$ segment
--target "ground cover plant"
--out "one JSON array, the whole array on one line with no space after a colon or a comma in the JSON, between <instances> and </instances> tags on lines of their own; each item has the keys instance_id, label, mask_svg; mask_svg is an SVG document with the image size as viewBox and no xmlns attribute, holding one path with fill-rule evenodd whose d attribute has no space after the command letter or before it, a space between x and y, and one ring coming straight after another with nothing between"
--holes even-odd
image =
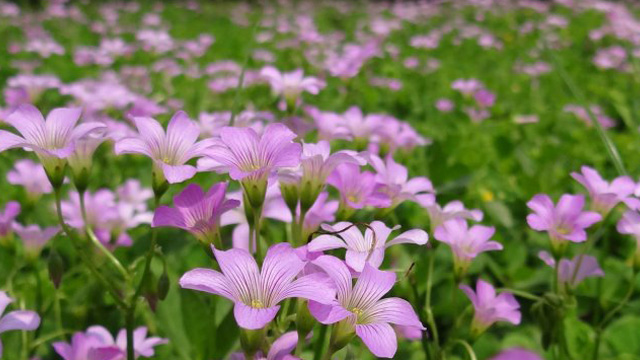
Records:
<instances>
[{"instance_id":1,"label":"ground cover plant","mask_svg":"<svg viewBox=\"0 0 640 360\"><path fill-rule=\"evenodd\" d=\"M276 2L92 2L88 1L0 2L0 244L0 358L86 360L181 359L629 359L640 358L640 246L639 126L640 24L636 3L588 0L515 0L359 2L285 0Z\"/></svg>"}]
</instances>

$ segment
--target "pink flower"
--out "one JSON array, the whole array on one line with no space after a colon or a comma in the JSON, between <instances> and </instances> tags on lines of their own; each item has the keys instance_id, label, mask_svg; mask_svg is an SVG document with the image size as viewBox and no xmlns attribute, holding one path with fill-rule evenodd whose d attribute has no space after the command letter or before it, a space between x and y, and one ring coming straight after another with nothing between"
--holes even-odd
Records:
<instances>
[{"instance_id":1,"label":"pink flower","mask_svg":"<svg viewBox=\"0 0 640 360\"><path fill-rule=\"evenodd\" d=\"M13 225L17 216L20 214L21 208L20 203L14 201L10 201L5 205L4 211L0 211L0 241L4 238L9 237L12 233Z\"/></svg>"},{"instance_id":2,"label":"pink flower","mask_svg":"<svg viewBox=\"0 0 640 360\"><path fill-rule=\"evenodd\" d=\"M22 241L26 250L32 254L37 255L50 239L54 237L60 230L60 226L53 226L42 229L37 225L32 225L24 226L18 223L14 223L13 229L18 236Z\"/></svg>"},{"instance_id":3,"label":"pink flower","mask_svg":"<svg viewBox=\"0 0 640 360\"><path fill-rule=\"evenodd\" d=\"M392 156L388 155L384 161L377 156L373 155L369 157L370 164L377 171L376 178L378 183L382 185L381 191L387 194L392 201L391 208L395 207L405 201L411 201L419 204L422 206L429 206L435 203L434 189L430 180L425 177L415 177L409 180L407 168L395 162Z\"/></svg>"},{"instance_id":4,"label":"pink flower","mask_svg":"<svg viewBox=\"0 0 640 360\"><path fill-rule=\"evenodd\" d=\"M481 225L474 225L469 228L466 220L462 218L455 218L446 221L435 229L434 234L434 238L449 245L454 255L456 274L461 275L465 272L473 259L483 252L490 251L503 250L503 245L497 242L488 240L495 234L495 228Z\"/></svg>"},{"instance_id":5,"label":"pink flower","mask_svg":"<svg viewBox=\"0 0 640 360\"><path fill-rule=\"evenodd\" d=\"M636 209L640 207L640 200L632 196L636 186L634 181L628 176L621 176L616 178L610 183L602 178L598 172L594 169L586 166L581 166L581 173L571 172L572 177L586 188L592 201L591 208L605 217L618 203L622 202L632 209Z\"/></svg>"},{"instance_id":6,"label":"pink flower","mask_svg":"<svg viewBox=\"0 0 640 360\"><path fill-rule=\"evenodd\" d=\"M511 348L501 352L495 356L489 360L543 360L543 358L534 352L523 348Z\"/></svg>"},{"instance_id":7,"label":"pink flower","mask_svg":"<svg viewBox=\"0 0 640 360\"><path fill-rule=\"evenodd\" d=\"M602 216L595 212L587 211L583 211L585 199L583 195L574 195L566 194L562 195L556 206L554 205L550 197L544 194L537 194L526 204L534 213L527 215L527 221L530 227L537 231L544 231L548 232L552 242L552 246L557 247L562 243L567 241L576 242L583 242L588 238L585 229L602 220Z\"/></svg>"},{"instance_id":8,"label":"pink flower","mask_svg":"<svg viewBox=\"0 0 640 360\"><path fill-rule=\"evenodd\" d=\"M63 179L66 160L74 151L76 147L76 141L80 138L95 131L106 129L102 123L85 123L75 126L80 117L81 109L58 108L51 111L45 120L39 110L33 106L24 104L19 106L17 110L7 117L6 121L20 132L23 138L7 131L0 130L0 152L13 148L22 148L34 150L42 163L52 184L56 186L61 185Z\"/></svg>"},{"instance_id":9,"label":"pink flower","mask_svg":"<svg viewBox=\"0 0 640 360\"><path fill-rule=\"evenodd\" d=\"M451 112L454 108L454 104L451 100L443 98L436 100L435 108L436 107L438 111L445 113Z\"/></svg>"},{"instance_id":10,"label":"pink flower","mask_svg":"<svg viewBox=\"0 0 640 360\"><path fill-rule=\"evenodd\" d=\"M471 95L485 87L479 80L473 79L459 79L452 82L451 88L458 91L464 95Z\"/></svg>"},{"instance_id":11,"label":"pink flower","mask_svg":"<svg viewBox=\"0 0 640 360\"><path fill-rule=\"evenodd\" d=\"M561 259L558 268L558 281L563 284L567 284L573 288L574 288L587 277L604 277L604 272L600 267L596 258L592 256L584 255L580 261L580 255L576 255L572 260L565 259ZM550 267L555 268L556 262L554 258L548 253L542 250L538 255L540 259L546 263ZM579 263L580 267L576 270Z\"/></svg>"},{"instance_id":12,"label":"pink flower","mask_svg":"<svg viewBox=\"0 0 640 360\"><path fill-rule=\"evenodd\" d=\"M187 114L182 111L177 111L169 122L166 133L162 127L156 120L146 117L135 117L134 121L138 130L138 136L128 137L118 140L115 145L115 154L141 154L153 159L154 186L163 185L165 178L170 184L182 182L194 176L197 171L194 166L185 164L192 158L204 156L206 149L214 144L210 141L205 141L196 142L200 132L196 124L189 120Z\"/></svg>"},{"instance_id":13,"label":"pink flower","mask_svg":"<svg viewBox=\"0 0 640 360\"><path fill-rule=\"evenodd\" d=\"M15 162L14 168L7 173L7 181L14 185L20 185L24 187L28 195L32 198L38 198L40 195L50 193L53 191L52 187L47 177L43 166L29 159L23 159Z\"/></svg>"},{"instance_id":14,"label":"pink flower","mask_svg":"<svg viewBox=\"0 0 640 360\"><path fill-rule=\"evenodd\" d=\"M305 77L302 69L298 69L292 72L282 73L272 66L268 66L261 69L260 76L268 81L274 93L282 96L289 102L294 103L301 93L305 91L315 95L319 93L320 90L326 86L324 81L314 77Z\"/></svg>"},{"instance_id":15,"label":"pink flower","mask_svg":"<svg viewBox=\"0 0 640 360\"><path fill-rule=\"evenodd\" d=\"M355 332L362 340L371 352L378 357L393 358L397 349L397 338L395 332L390 324L417 328L421 330L426 330L408 301L396 297L381 299L385 294L390 291L396 280L395 272L381 271L369 265L365 265L355 285L352 285L352 276L349 270L342 261L332 256L323 255L316 259L313 264L319 267L333 279L337 292L337 304L322 304L316 301L310 301L308 306L311 313L318 321L324 324L331 324L341 321L347 321L355 328Z\"/></svg>"},{"instance_id":16,"label":"pink flower","mask_svg":"<svg viewBox=\"0 0 640 360\"><path fill-rule=\"evenodd\" d=\"M301 261L289 244L281 243L271 247L267 252L261 271L254 258L245 250L237 249L222 251L212 248L222 272L200 268L192 270L184 274L180 280L180 284L183 288L201 291L224 297L234 302L234 314L236 321L241 328L254 330L263 328L275 318L280 308L279 303L288 298L302 298L312 300L324 304L332 304L335 300L335 292L326 285L316 273L296 278L305 265L305 261Z\"/></svg>"},{"instance_id":17,"label":"pink flower","mask_svg":"<svg viewBox=\"0 0 640 360\"><path fill-rule=\"evenodd\" d=\"M31 331L36 329L40 324L40 318L38 314L32 311L25 311L21 310L4 313L8 305L13 302L13 299L9 298L6 292L0 290L0 334L7 331L16 330ZM2 357L3 349L2 343L0 340L0 357Z\"/></svg>"},{"instance_id":18,"label":"pink flower","mask_svg":"<svg viewBox=\"0 0 640 360\"><path fill-rule=\"evenodd\" d=\"M239 201L225 199L227 183L219 183L212 186L206 194L205 194L198 184L190 184L178 195L174 199L175 209L164 205L155 210L152 227L160 227L165 226L181 228L190 232L203 243L210 244L217 235L221 215L227 211L240 205Z\"/></svg>"},{"instance_id":19,"label":"pink flower","mask_svg":"<svg viewBox=\"0 0 640 360\"><path fill-rule=\"evenodd\" d=\"M482 280L478 280L476 286L476 292L470 287L466 285L460 285L460 289L464 291L474 307L475 311L472 326L472 332L478 336L494 323L498 321L504 321L509 322L515 325L519 324L521 320L520 306L512 294L505 292L497 295L494 287L490 284Z\"/></svg>"},{"instance_id":20,"label":"pink flower","mask_svg":"<svg viewBox=\"0 0 640 360\"><path fill-rule=\"evenodd\" d=\"M327 183L337 189L340 193L340 200L341 208L348 207L354 209L360 209L369 206L384 208L391 206L391 200L388 195L382 192L382 185L377 183L375 174L367 171L361 173L359 165L349 163L345 163L336 167L332 174L327 178Z\"/></svg>"},{"instance_id":21,"label":"pink flower","mask_svg":"<svg viewBox=\"0 0 640 360\"><path fill-rule=\"evenodd\" d=\"M435 229L441 225L446 221L457 218L461 218L476 221L481 221L483 218L483 214L481 210L477 209L466 209L463 203L459 201L453 201L448 203L443 207L436 203L428 204L421 204L427 211L429 216L431 229Z\"/></svg>"},{"instance_id":22,"label":"pink flower","mask_svg":"<svg viewBox=\"0 0 640 360\"><path fill-rule=\"evenodd\" d=\"M383 263L386 248L398 244L409 243L419 245L424 245L428 242L428 237L427 233L419 229L414 229L406 231L389 241L387 241L391 233L400 227L390 228L380 221L375 221L370 224L371 229L367 228L364 234L355 226L351 223L347 222L339 222L333 225L324 225L322 229L332 232L336 232L347 229L338 236L325 234L317 237L308 244L308 250L312 252L325 251L340 248L346 248L346 264L357 272L361 272L367 263L377 269Z\"/></svg>"}]
</instances>

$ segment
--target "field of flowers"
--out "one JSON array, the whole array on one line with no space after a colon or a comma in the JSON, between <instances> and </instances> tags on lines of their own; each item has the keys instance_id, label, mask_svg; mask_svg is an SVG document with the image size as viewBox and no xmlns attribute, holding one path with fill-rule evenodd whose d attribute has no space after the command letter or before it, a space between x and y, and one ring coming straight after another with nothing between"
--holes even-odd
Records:
<instances>
[{"instance_id":1,"label":"field of flowers","mask_svg":"<svg viewBox=\"0 0 640 360\"><path fill-rule=\"evenodd\" d=\"M640 7L632 2L591 0L354 1L207 2L203 1L148 2L35 1L16 3L0 0L0 356L7 360L259 359L482 359L505 360L568 359L640 359L640 182L640 17Z\"/></svg>"}]
</instances>

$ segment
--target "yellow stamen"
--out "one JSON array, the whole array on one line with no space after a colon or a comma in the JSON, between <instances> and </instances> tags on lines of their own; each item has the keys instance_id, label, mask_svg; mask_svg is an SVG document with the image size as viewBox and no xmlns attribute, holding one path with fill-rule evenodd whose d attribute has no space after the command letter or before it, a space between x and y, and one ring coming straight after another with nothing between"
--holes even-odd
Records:
<instances>
[{"instance_id":1,"label":"yellow stamen","mask_svg":"<svg viewBox=\"0 0 640 360\"><path fill-rule=\"evenodd\" d=\"M261 300L254 299L253 301L252 299L250 306L254 308L260 309L265 307Z\"/></svg>"}]
</instances>

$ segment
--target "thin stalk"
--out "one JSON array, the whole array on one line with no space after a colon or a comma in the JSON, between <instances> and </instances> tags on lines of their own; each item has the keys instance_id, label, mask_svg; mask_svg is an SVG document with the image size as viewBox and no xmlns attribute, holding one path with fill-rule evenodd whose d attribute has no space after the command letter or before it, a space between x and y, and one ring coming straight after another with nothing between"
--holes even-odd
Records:
<instances>
[{"instance_id":1,"label":"thin stalk","mask_svg":"<svg viewBox=\"0 0 640 360\"><path fill-rule=\"evenodd\" d=\"M436 353L439 352L440 342L438 330L435 321L431 305L432 283L433 283L432 274L433 276L435 257L435 253L432 251L429 256L429 268L427 277L425 307L427 318L427 323L431 331L431 334L433 338L433 342L435 346Z\"/></svg>"},{"instance_id":2,"label":"thin stalk","mask_svg":"<svg viewBox=\"0 0 640 360\"><path fill-rule=\"evenodd\" d=\"M574 82L570 75L566 72L556 54L552 51L547 51L552 59L556 69L567 86L580 105L584 107L593 125L597 130L598 134L606 149L608 154L620 175L627 175L627 172L625 168L620 155L615 145L606 133L602 125L592 111L590 105L586 103L585 97L579 88Z\"/></svg>"},{"instance_id":3,"label":"thin stalk","mask_svg":"<svg viewBox=\"0 0 640 360\"><path fill-rule=\"evenodd\" d=\"M296 357L300 357L300 356L302 353L305 343L305 337L299 335L298 333L298 339L295 350L295 353L294 353Z\"/></svg>"},{"instance_id":4,"label":"thin stalk","mask_svg":"<svg viewBox=\"0 0 640 360\"><path fill-rule=\"evenodd\" d=\"M55 188L54 192L56 203L56 209L59 223L68 237L70 237L76 249L80 254L81 261L83 261L90 271L107 290L121 309L126 309L127 305L118 294L117 287L111 282L98 270L93 262L81 252L84 252L78 239L69 227L64 221L61 208L61 199L60 188Z\"/></svg>"},{"instance_id":5,"label":"thin stalk","mask_svg":"<svg viewBox=\"0 0 640 360\"><path fill-rule=\"evenodd\" d=\"M314 348L314 355L313 359L316 360L320 360L324 349L324 345L326 341L328 330L331 326L327 326L321 325L317 340L316 341Z\"/></svg>"},{"instance_id":6,"label":"thin stalk","mask_svg":"<svg viewBox=\"0 0 640 360\"><path fill-rule=\"evenodd\" d=\"M453 344L459 344L464 347L471 360L477 360L476 354L475 353L471 345L467 342L463 340L457 339L459 340L454 341Z\"/></svg>"},{"instance_id":7,"label":"thin stalk","mask_svg":"<svg viewBox=\"0 0 640 360\"><path fill-rule=\"evenodd\" d=\"M508 292L520 297L535 301L538 301L542 298L538 296L525 291L508 288L500 288L496 291L503 292Z\"/></svg>"},{"instance_id":8,"label":"thin stalk","mask_svg":"<svg viewBox=\"0 0 640 360\"><path fill-rule=\"evenodd\" d=\"M256 258L260 260L260 262L263 258L262 253L262 248L260 242L260 231L262 219L261 220L262 214L262 207L255 209L254 216L254 227L253 231L254 231L255 246L256 254Z\"/></svg>"},{"instance_id":9,"label":"thin stalk","mask_svg":"<svg viewBox=\"0 0 640 360\"><path fill-rule=\"evenodd\" d=\"M114 266L118 270L125 280L128 280L129 276L128 272L112 252L107 249L97 237L93 231L90 225L87 221L86 210L84 196L84 192L79 192L78 195L79 195L81 212L83 220L85 226L85 230L88 236L92 242L98 249Z\"/></svg>"}]
</instances>

